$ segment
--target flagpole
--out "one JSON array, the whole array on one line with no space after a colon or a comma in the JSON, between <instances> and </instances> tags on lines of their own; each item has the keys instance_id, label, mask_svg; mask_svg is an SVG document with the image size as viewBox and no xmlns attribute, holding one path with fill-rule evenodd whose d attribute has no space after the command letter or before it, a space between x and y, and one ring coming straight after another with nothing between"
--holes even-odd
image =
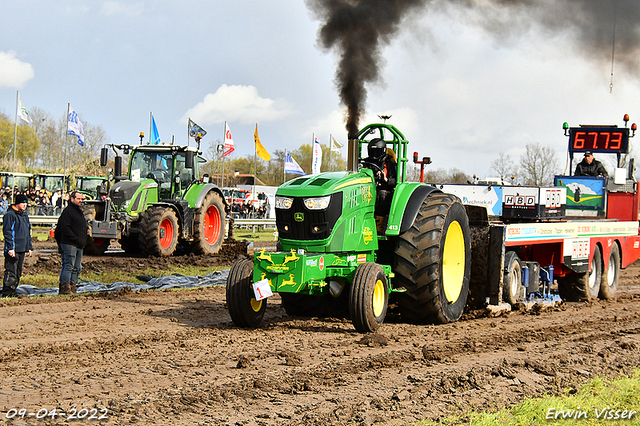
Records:
<instances>
[{"instance_id":1,"label":"flagpole","mask_svg":"<svg viewBox=\"0 0 640 426\"><path fill-rule=\"evenodd\" d=\"M17 129L18 112L19 104L18 106L19 100L19 91L16 91L16 109L15 120L14 131L13 154L13 175L11 192L12 196L11 202L13 205L14 196L15 198L14 190L16 178L15 177L15 167L16 156L15 152L16 152Z\"/></svg>"},{"instance_id":2,"label":"flagpole","mask_svg":"<svg viewBox=\"0 0 640 426\"><path fill-rule=\"evenodd\" d=\"M152 112L150 112L149 129L149 143L148 141L149 145L151 143L152 133L152 116L153 118Z\"/></svg>"},{"instance_id":3,"label":"flagpole","mask_svg":"<svg viewBox=\"0 0 640 426\"><path fill-rule=\"evenodd\" d=\"M63 171L63 176L64 176L63 180L66 180L66 161L68 145L68 137L69 117L70 103L68 103L68 105L65 120L66 118L66 130L64 138L65 143L64 144L64 150ZM66 188L64 181L63 183L63 188ZM64 199L63 201L63 206L64 204Z\"/></svg>"},{"instance_id":4,"label":"flagpole","mask_svg":"<svg viewBox=\"0 0 640 426\"><path fill-rule=\"evenodd\" d=\"M253 205L253 200L255 196L255 182L257 174L257 141L254 140L254 153L255 151L254 160L254 177L253 181L252 200L252 207ZM257 122L256 124L256 134L257 132Z\"/></svg>"},{"instance_id":5,"label":"flagpole","mask_svg":"<svg viewBox=\"0 0 640 426\"><path fill-rule=\"evenodd\" d=\"M222 161L222 183L222 187L224 187L224 163L225 159L223 155L224 153L224 149L223 147L223 151L220 153ZM223 143L223 145L226 140L226 133L227 123L225 120L223 131L223 140L222 138Z\"/></svg>"},{"instance_id":6,"label":"flagpole","mask_svg":"<svg viewBox=\"0 0 640 426\"><path fill-rule=\"evenodd\" d=\"M286 181L286 160L287 152L286 147L284 152L285 154L284 158L283 173L283 185Z\"/></svg>"}]
</instances>

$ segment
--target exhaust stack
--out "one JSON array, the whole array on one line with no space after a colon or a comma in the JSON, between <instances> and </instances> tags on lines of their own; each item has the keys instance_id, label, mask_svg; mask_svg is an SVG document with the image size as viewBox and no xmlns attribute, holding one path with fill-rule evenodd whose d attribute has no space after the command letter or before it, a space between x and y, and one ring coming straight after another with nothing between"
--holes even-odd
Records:
<instances>
[{"instance_id":1,"label":"exhaust stack","mask_svg":"<svg viewBox=\"0 0 640 426\"><path fill-rule=\"evenodd\" d=\"M359 143L358 139L350 138L348 141L347 167L347 171L357 171L358 167L358 157Z\"/></svg>"}]
</instances>

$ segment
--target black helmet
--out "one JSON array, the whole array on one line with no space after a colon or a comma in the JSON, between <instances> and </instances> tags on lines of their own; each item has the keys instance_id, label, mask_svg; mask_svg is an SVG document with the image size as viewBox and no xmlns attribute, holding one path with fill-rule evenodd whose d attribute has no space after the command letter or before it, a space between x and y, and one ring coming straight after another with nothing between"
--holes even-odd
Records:
<instances>
[{"instance_id":1,"label":"black helmet","mask_svg":"<svg viewBox=\"0 0 640 426\"><path fill-rule=\"evenodd\" d=\"M368 147L368 154L369 158L374 159L381 162L386 154L386 143L383 139L379 138L374 138L369 142Z\"/></svg>"}]
</instances>

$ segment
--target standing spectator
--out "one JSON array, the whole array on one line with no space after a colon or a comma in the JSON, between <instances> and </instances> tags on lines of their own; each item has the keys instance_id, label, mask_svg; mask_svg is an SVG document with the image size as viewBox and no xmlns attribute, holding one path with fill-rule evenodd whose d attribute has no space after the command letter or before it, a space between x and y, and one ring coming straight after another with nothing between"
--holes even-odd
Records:
<instances>
[{"instance_id":1,"label":"standing spectator","mask_svg":"<svg viewBox=\"0 0 640 426\"><path fill-rule=\"evenodd\" d=\"M14 204L10 206L3 219L3 232L5 244L4 252L5 260L5 270L1 297L13 297L17 295L16 290L21 277L25 254L31 256L32 252L31 229L28 215L25 211L27 207L27 196L20 194L15 197Z\"/></svg>"},{"instance_id":2,"label":"standing spectator","mask_svg":"<svg viewBox=\"0 0 640 426\"><path fill-rule=\"evenodd\" d=\"M88 233L88 229L86 221L80 207L84 199L84 195L77 191L71 191L69 195L69 203L62 212L58 220L55 232L55 236L60 248L62 259L62 267L59 282L59 294L71 294L77 292L77 282L78 276L81 271L81 263L83 251L87 241Z\"/></svg>"},{"instance_id":3,"label":"standing spectator","mask_svg":"<svg viewBox=\"0 0 640 426\"><path fill-rule=\"evenodd\" d=\"M0 197L0 215L4 215L6 213L9 206L8 198L6 193L2 193L2 194Z\"/></svg>"}]
</instances>

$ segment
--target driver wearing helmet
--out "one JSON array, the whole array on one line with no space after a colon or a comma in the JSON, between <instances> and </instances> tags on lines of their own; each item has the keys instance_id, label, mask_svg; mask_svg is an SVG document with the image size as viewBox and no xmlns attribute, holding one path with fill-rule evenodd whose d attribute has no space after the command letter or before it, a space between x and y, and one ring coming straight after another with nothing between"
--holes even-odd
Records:
<instances>
[{"instance_id":1,"label":"driver wearing helmet","mask_svg":"<svg viewBox=\"0 0 640 426\"><path fill-rule=\"evenodd\" d=\"M364 166L372 170L375 177L377 192L375 211L375 216L388 216L393 194L392 192L396 185L397 179L397 164L394 158L387 152L386 143L382 138L375 138L370 141L367 146L368 156L364 161Z\"/></svg>"}]
</instances>

